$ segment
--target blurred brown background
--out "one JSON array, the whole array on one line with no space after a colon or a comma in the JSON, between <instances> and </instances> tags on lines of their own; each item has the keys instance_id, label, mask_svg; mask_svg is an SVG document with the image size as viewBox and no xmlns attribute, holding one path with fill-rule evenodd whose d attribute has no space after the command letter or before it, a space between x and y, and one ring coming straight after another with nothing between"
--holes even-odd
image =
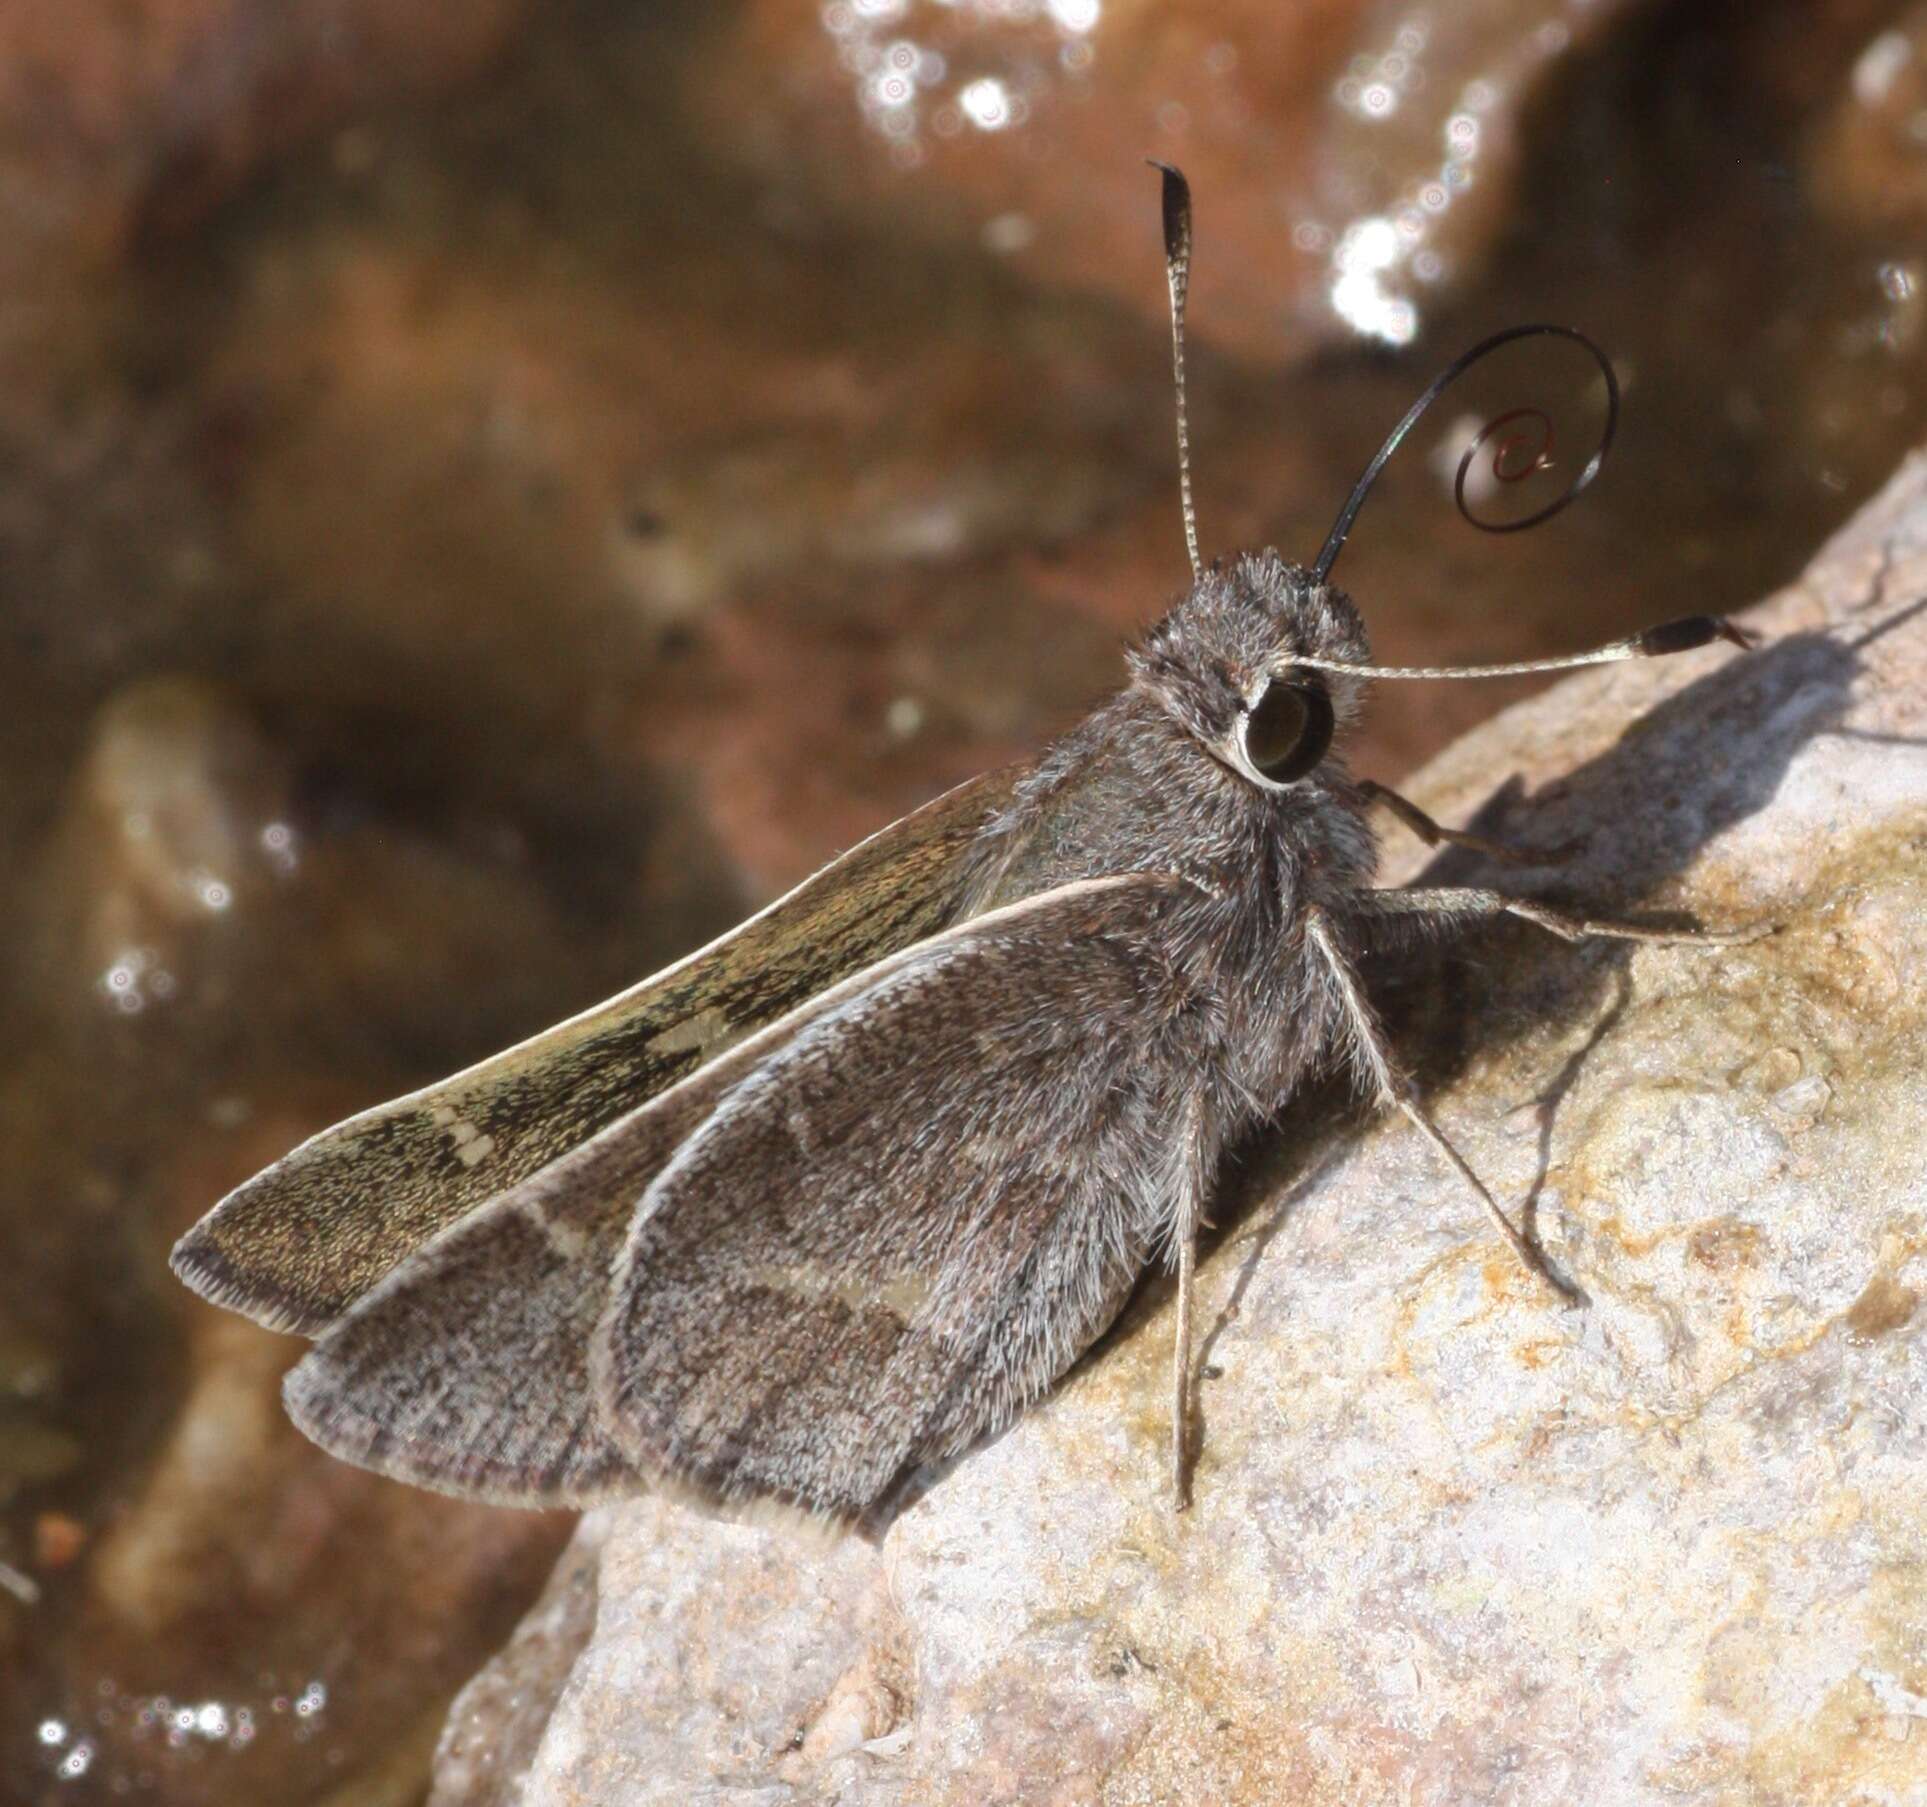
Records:
<instances>
[{"instance_id":1,"label":"blurred brown background","mask_svg":"<svg viewBox=\"0 0 1927 1807\"><path fill-rule=\"evenodd\" d=\"M435 1501L328 1463L284 1424L274 1389L293 1346L198 1304L165 1275L167 1244L223 1190L326 1120L487 1052L649 969L937 788L1029 749L1116 681L1118 644L1182 587L1156 184L1144 156L1182 162L1198 195L1192 411L1206 549L1270 542L1308 559L1362 462L1428 375L1472 338L1527 318L1581 325L1611 351L1627 393L1614 460L1585 502L1535 535L1491 540L1456 520L1432 454L1461 404L1443 405L1376 492L1340 571L1389 659L1500 657L1572 648L1667 614L1738 606L1786 577L1922 435L1927 6L1875 0L1473 0L1428 8L1366 0L830 0L830 4L348 0L16 0L0 13L0 884L10 952L0 975L0 1792L26 1801L411 1802L450 1693L515 1623L567 1525ZM1388 780L1518 690L1472 685L1383 692L1356 763Z\"/></svg>"}]
</instances>

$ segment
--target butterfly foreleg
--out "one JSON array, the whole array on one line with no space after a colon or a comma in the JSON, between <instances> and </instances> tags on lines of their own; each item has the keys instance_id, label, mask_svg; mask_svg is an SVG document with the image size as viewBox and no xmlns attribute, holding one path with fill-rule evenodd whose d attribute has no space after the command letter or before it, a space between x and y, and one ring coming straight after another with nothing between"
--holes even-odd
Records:
<instances>
[{"instance_id":1,"label":"butterfly foreleg","mask_svg":"<svg viewBox=\"0 0 1927 1807\"><path fill-rule=\"evenodd\" d=\"M1759 924L1724 930L1644 927L1571 916L1539 904L1483 888L1461 887L1426 888L1408 887L1367 891L1362 897L1369 911L1383 918L1429 918L1443 922L1485 920L1508 915L1537 926L1568 942L1599 938L1667 945L1735 946L1748 944L1773 934L1776 924Z\"/></svg>"},{"instance_id":2,"label":"butterfly foreleg","mask_svg":"<svg viewBox=\"0 0 1927 1807\"><path fill-rule=\"evenodd\" d=\"M1519 865L1547 865L1566 858L1581 848L1581 839L1572 839L1548 849L1524 849L1465 831L1446 828L1402 795L1373 780L1358 780L1356 788L1367 802L1377 802L1428 847L1453 846L1475 852L1498 862Z\"/></svg>"}]
</instances>

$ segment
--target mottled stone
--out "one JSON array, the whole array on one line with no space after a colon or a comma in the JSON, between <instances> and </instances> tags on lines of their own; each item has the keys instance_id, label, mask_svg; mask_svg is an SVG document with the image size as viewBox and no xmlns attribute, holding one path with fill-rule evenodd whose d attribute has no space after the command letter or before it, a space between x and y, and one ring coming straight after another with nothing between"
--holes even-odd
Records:
<instances>
[{"instance_id":1,"label":"mottled stone","mask_svg":"<svg viewBox=\"0 0 1927 1807\"><path fill-rule=\"evenodd\" d=\"M562 1687L597 1624L597 1574L608 1527L606 1519L586 1521L501 1657L481 1670L454 1700L435 1757L436 1783L430 1807L516 1807L526 1769L545 1731Z\"/></svg>"},{"instance_id":2,"label":"mottled stone","mask_svg":"<svg viewBox=\"0 0 1927 1807\"><path fill-rule=\"evenodd\" d=\"M182 224L232 192L268 158L358 108L413 92L446 87L473 73L507 41L529 10L526 0L487 0L457 9L417 8L391 0L153 0L135 9L96 0L65 0L64 4L15 6L0 18L0 199L21 199L19 218L37 227L65 219L88 252L121 249L128 234L144 226Z\"/></svg>"},{"instance_id":3,"label":"mottled stone","mask_svg":"<svg viewBox=\"0 0 1927 1807\"><path fill-rule=\"evenodd\" d=\"M1520 927L1388 963L1373 978L1445 1127L1590 1302L1568 1310L1522 1272L1416 1134L1387 1121L1348 1127L1331 1097L1297 1108L1226 1189L1201 1285L1203 1449L1190 1513L1170 1512L1163 1459L1173 1312L1159 1284L1047 1405L943 1476L879 1540L824 1545L647 1501L601 1513L598 1620L515 1793L439 1795L547 1807L722 1803L1549 1802L1925 1801L1927 1349L1916 1304L1927 1274L1927 457L1917 457L1797 583L1748 617L1769 643L1582 675L1458 742L1410 785L1424 807L1534 848L1586 837L1566 866L1495 875L1513 888L1620 912L1689 910L1709 920L1778 923L1771 939L1725 949L1566 947ZM1457 854L1434 865L1457 878L1496 876ZM518 1674L519 1645L487 1687L499 1697ZM1387 875L1410 880L1422 861L1398 847Z\"/></svg>"}]
</instances>

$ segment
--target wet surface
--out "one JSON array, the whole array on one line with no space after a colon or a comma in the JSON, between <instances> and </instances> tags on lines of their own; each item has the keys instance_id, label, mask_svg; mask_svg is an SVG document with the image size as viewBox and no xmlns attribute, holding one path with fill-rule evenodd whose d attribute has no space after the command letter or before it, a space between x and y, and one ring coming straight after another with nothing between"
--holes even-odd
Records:
<instances>
[{"instance_id":1,"label":"wet surface","mask_svg":"<svg viewBox=\"0 0 1927 1807\"><path fill-rule=\"evenodd\" d=\"M1572 649L1656 618L1739 605L1789 576L1922 434L1927 12L1909 5L1489 7L1473 26L1333 0L1283 34L1266 7L1192 10L1181 39L1099 5L683 8L478 8L472 30L411 35L372 0L299 9L313 35L266 36L248 8L177 4L143 37L87 5L0 52L0 908L11 931L0 984L0 1767L32 1800L410 1801L446 1701L532 1599L567 1525L435 1502L320 1458L281 1419L274 1387L295 1346L220 1317L166 1276L167 1243L223 1190L330 1118L485 1053L644 972L940 786L1024 751L1116 681L1118 642L1182 584L1155 185L1142 154L1185 162L1198 195L1192 434L1206 550L1270 541L1309 558L1355 473L1429 374L1471 339L1524 318L1570 320L1607 346L1627 391L1612 464L1573 511L1517 540L1476 535L1455 517L1434 453L1454 418L1523 399L1501 389L1454 395L1375 492L1340 567L1385 657L1413 663ZM1519 690L1472 684L1382 691L1355 763L1388 780ZM907 43L913 97L885 92ZM1511 387L1568 380L1527 362Z\"/></svg>"}]
</instances>

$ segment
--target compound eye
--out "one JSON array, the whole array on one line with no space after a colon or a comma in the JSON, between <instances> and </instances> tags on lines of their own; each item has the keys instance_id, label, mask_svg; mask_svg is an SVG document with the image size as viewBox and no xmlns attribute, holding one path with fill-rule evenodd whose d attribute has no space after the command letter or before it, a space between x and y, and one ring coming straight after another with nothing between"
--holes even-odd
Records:
<instances>
[{"instance_id":1,"label":"compound eye","mask_svg":"<svg viewBox=\"0 0 1927 1807\"><path fill-rule=\"evenodd\" d=\"M1307 775L1322 760L1333 738L1334 720L1331 702L1323 689L1310 684L1273 681L1247 712L1243 729L1245 755L1252 768L1267 782L1278 785L1289 784Z\"/></svg>"}]
</instances>

